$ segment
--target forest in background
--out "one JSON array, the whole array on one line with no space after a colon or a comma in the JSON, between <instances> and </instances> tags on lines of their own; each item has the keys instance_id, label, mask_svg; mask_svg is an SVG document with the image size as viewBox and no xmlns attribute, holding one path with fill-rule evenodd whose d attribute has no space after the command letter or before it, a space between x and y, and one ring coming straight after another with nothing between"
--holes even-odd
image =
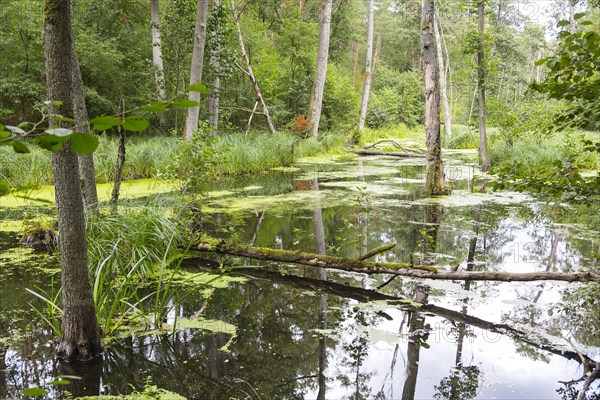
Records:
<instances>
[{"instance_id":1,"label":"forest in background","mask_svg":"<svg viewBox=\"0 0 600 400\"><path fill-rule=\"evenodd\" d=\"M536 64L537 60L551 55L557 49L556 28L543 26L536 21L555 23L569 14L568 2L555 2L556 20L543 19L537 4L526 7L518 1L491 1L486 8L486 59L487 123L508 136L547 128L562 105L528 89L530 84L543 81L547 72L545 66ZM86 103L89 116L116 115L121 97L129 109L156 100L157 90L152 60L151 24L149 2L136 0L84 1L74 2L74 31L85 90ZM237 7L245 44L253 69L278 130L300 130L307 112L316 62L320 8L319 2L314 0L244 1ZM420 1L377 1L374 21L373 88L366 119L368 128L391 127L401 123L411 128L423 123L424 104L420 53ZM0 13L0 54L5 61L0 66L0 118L6 125L39 119L33 108L46 98L43 54L42 5L38 0L4 1ZM321 131L350 131L357 125L365 68L367 3L360 0L344 0L333 3L329 59L324 95ZM252 86L243 69L229 5L224 1L211 3L208 19L203 81L211 88L219 77L220 132L244 131L256 99ZM454 124L477 128L477 11L474 3L447 1L436 3L446 62L449 58L448 91ZM189 81L196 11L195 0L160 1L160 25L164 71L164 87L167 98L180 94ZM185 120L184 111L176 110L167 113L166 134L177 135L182 131ZM592 9L587 19L596 22L584 28L597 31L600 27L597 11ZM200 120L208 120L207 96L201 96ZM266 130L264 118L258 114L253 122L255 128ZM591 130L599 129L595 118L582 128ZM153 115L153 130L159 131L158 117ZM577 12L584 6L575 4ZM210 61L217 55L218 63Z\"/></svg>"}]
</instances>

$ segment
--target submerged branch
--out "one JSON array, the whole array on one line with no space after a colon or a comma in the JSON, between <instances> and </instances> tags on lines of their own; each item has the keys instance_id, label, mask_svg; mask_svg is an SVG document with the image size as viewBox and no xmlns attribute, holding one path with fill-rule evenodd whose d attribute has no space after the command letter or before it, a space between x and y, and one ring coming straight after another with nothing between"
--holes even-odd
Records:
<instances>
[{"instance_id":1,"label":"submerged branch","mask_svg":"<svg viewBox=\"0 0 600 400\"><path fill-rule=\"evenodd\" d=\"M493 281L506 282L519 281L523 282L530 281L544 281L548 280L572 282L600 282L600 276L589 272L569 273L540 271L542 272L514 273L494 271L449 271L430 266L415 265L407 263L373 262L362 261L348 258L331 256L297 251L280 250L244 245L235 245L220 241L210 240L212 241L202 241L195 246L196 250L205 251L270 261L292 263L322 268L327 268L367 274L387 274L405 276L424 279L474 281Z\"/></svg>"},{"instance_id":2,"label":"submerged branch","mask_svg":"<svg viewBox=\"0 0 600 400\"><path fill-rule=\"evenodd\" d=\"M393 306L397 306L404 310L431 314L452 321L465 324L491 332L507 336L536 348L597 369L600 364L587 355L561 348L544 337L531 332L524 331L504 323L500 324L489 321L457 311L429 304L416 305L412 300L382 293L374 290L351 286L330 281L292 275L266 270L254 268L239 268L234 272L244 274L259 279L264 279L274 283L279 283L305 290L330 294L360 302L379 301L384 301ZM200 258L184 260L183 265L188 269L214 270L220 268L219 264Z\"/></svg>"}]
</instances>

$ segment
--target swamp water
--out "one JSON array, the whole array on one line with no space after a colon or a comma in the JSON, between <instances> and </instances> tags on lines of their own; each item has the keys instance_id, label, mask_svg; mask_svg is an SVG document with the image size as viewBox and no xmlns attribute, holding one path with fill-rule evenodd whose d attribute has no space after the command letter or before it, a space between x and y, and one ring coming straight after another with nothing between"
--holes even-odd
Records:
<instances>
[{"instance_id":1,"label":"swamp water","mask_svg":"<svg viewBox=\"0 0 600 400\"><path fill-rule=\"evenodd\" d=\"M198 253L185 264L189 274L214 264L249 267L234 274L242 279L225 279L208 292L193 292L167 319L186 318L191 326L161 335L132 335L108 342L104 362L83 368L60 367L53 359L52 333L32 310L33 297L25 288L49 288L58 277L55 260L18 246L20 210L0 207L0 354L0 398L20 398L25 387L42 386L49 391L47 398L62 398L67 390L75 395L122 394L153 385L191 399L493 399L576 399L576 392L559 382L581 378L582 366L560 352L574 350L565 338L570 338L579 351L597 360L600 355L600 339L591 307L569 295L583 285L554 282L507 283L438 281L363 275ZM550 207L520 193L479 193L480 182L472 165L455 156L446 171L454 190L450 197L423 199L423 162L374 157L335 163L306 161L291 169L216 183L205 200L206 209L199 224L206 233L260 246L356 258L381 244L396 243L394 248L373 258L377 261L410 262L470 270L522 272L553 270L569 272L590 267L598 251L600 232L577 222L570 207ZM83 376L66 386L44 385L62 374Z\"/></svg>"}]
</instances>

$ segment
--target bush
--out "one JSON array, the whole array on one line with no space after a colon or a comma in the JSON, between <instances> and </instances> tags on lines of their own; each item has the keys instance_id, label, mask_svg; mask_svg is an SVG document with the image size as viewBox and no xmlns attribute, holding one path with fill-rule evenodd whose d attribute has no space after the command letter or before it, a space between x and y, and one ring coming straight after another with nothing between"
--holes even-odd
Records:
<instances>
[{"instance_id":1,"label":"bush","mask_svg":"<svg viewBox=\"0 0 600 400\"><path fill-rule=\"evenodd\" d=\"M374 81L373 93L370 98L366 122L368 127L375 128L392 126L398 123L403 123L409 127L415 126L423 122L424 109L423 81L419 72L411 71L399 73L383 66L379 66Z\"/></svg>"}]
</instances>

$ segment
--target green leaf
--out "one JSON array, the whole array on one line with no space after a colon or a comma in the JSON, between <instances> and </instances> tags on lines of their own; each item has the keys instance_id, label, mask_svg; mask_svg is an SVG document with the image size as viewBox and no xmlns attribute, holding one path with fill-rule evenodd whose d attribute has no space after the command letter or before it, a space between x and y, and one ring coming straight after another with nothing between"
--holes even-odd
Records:
<instances>
[{"instance_id":1,"label":"green leaf","mask_svg":"<svg viewBox=\"0 0 600 400\"><path fill-rule=\"evenodd\" d=\"M577 20L582 18L586 16L586 13L582 13L584 12L580 13L576 13L574 16L574 19Z\"/></svg>"},{"instance_id":2,"label":"green leaf","mask_svg":"<svg viewBox=\"0 0 600 400\"><path fill-rule=\"evenodd\" d=\"M56 152L62 150L62 143L69 140L69 136L42 135L35 138L34 141L37 145L44 149L48 150L52 152Z\"/></svg>"},{"instance_id":3,"label":"green leaf","mask_svg":"<svg viewBox=\"0 0 600 400\"><path fill-rule=\"evenodd\" d=\"M80 154L90 154L96 150L99 144L99 140L96 135L74 132L70 138L71 148L76 152Z\"/></svg>"},{"instance_id":4,"label":"green leaf","mask_svg":"<svg viewBox=\"0 0 600 400\"><path fill-rule=\"evenodd\" d=\"M564 27L569 25L570 23L569 21L565 20L561 20L557 23L557 27Z\"/></svg>"},{"instance_id":5,"label":"green leaf","mask_svg":"<svg viewBox=\"0 0 600 400\"><path fill-rule=\"evenodd\" d=\"M149 104L140 107L140 110L159 113L164 112L169 104L168 102L164 102L156 101L158 102L153 102Z\"/></svg>"},{"instance_id":6,"label":"green leaf","mask_svg":"<svg viewBox=\"0 0 600 400\"><path fill-rule=\"evenodd\" d=\"M64 128L51 128L53 129L48 129L44 131L46 133L50 135L61 137L70 136L73 132L73 130Z\"/></svg>"},{"instance_id":7,"label":"green leaf","mask_svg":"<svg viewBox=\"0 0 600 400\"><path fill-rule=\"evenodd\" d=\"M71 382L69 380L63 379L58 379L60 380L55 380L47 383L47 385L69 385Z\"/></svg>"},{"instance_id":8,"label":"green leaf","mask_svg":"<svg viewBox=\"0 0 600 400\"><path fill-rule=\"evenodd\" d=\"M64 102L57 100L59 101L44 101L44 104L48 106L52 105L57 107L62 105L63 103Z\"/></svg>"},{"instance_id":9,"label":"green leaf","mask_svg":"<svg viewBox=\"0 0 600 400\"><path fill-rule=\"evenodd\" d=\"M30 153L30 151L29 149L23 142L19 141L13 141L12 143L14 151L17 153L23 154Z\"/></svg>"},{"instance_id":10,"label":"green leaf","mask_svg":"<svg viewBox=\"0 0 600 400\"><path fill-rule=\"evenodd\" d=\"M189 92L193 91L198 92L205 95L209 93L209 90L207 86L201 83L197 83L189 86L185 89L185 92Z\"/></svg>"},{"instance_id":11,"label":"green leaf","mask_svg":"<svg viewBox=\"0 0 600 400\"><path fill-rule=\"evenodd\" d=\"M5 129L10 131L16 134L25 135L26 133L24 130L18 127L12 126L5 126Z\"/></svg>"},{"instance_id":12,"label":"green leaf","mask_svg":"<svg viewBox=\"0 0 600 400\"><path fill-rule=\"evenodd\" d=\"M199 105L199 103L198 102L186 99L181 99L183 100L177 100L172 103L173 106L180 107L195 107Z\"/></svg>"},{"instance_id":13,"label":"green leaf","mask_svg":"<svg viewBox=\"0 0 600 400\"><path fill-rule=\"evenodd\" d=\"M123 128L128 131L133 131L137 132L142 131L146 129L150 126L148 119L142 116L134 115L125 118L125 120L123 124Z\"/></svg>"},{"instance_id":14,"label":"green leaf","mask_svg":"<svg viewBox=\"0 0 600 400\"><path fill-rule=\"evenodd\" d=\"M21 391L23 395L36 397L39 396L43 396L49 393L48 392L48 391L38 387L34 388L28 388Z\"/></svg>"},{"instance_id":15,"label":"green leaf","mask_svg":"<svg viewBox=\"0 0 600 400\"><path fill-rule=\"evenodd\" d=\"M103 116L92 119L90 123L96 131L104 131L114 127L122 125L122 122L120 118L112 116Z\"/></svg>"},{"instance_id":16,"label":"green leaf","mask_svg":"<svg viewBox=\"0 0 600 400\"><path fill-rule=\"evenodd\" d=\"M11 132L3 130L3 127L0 127L0 139L4 139L12 136Z\"/></svg>"}]
</instances>

